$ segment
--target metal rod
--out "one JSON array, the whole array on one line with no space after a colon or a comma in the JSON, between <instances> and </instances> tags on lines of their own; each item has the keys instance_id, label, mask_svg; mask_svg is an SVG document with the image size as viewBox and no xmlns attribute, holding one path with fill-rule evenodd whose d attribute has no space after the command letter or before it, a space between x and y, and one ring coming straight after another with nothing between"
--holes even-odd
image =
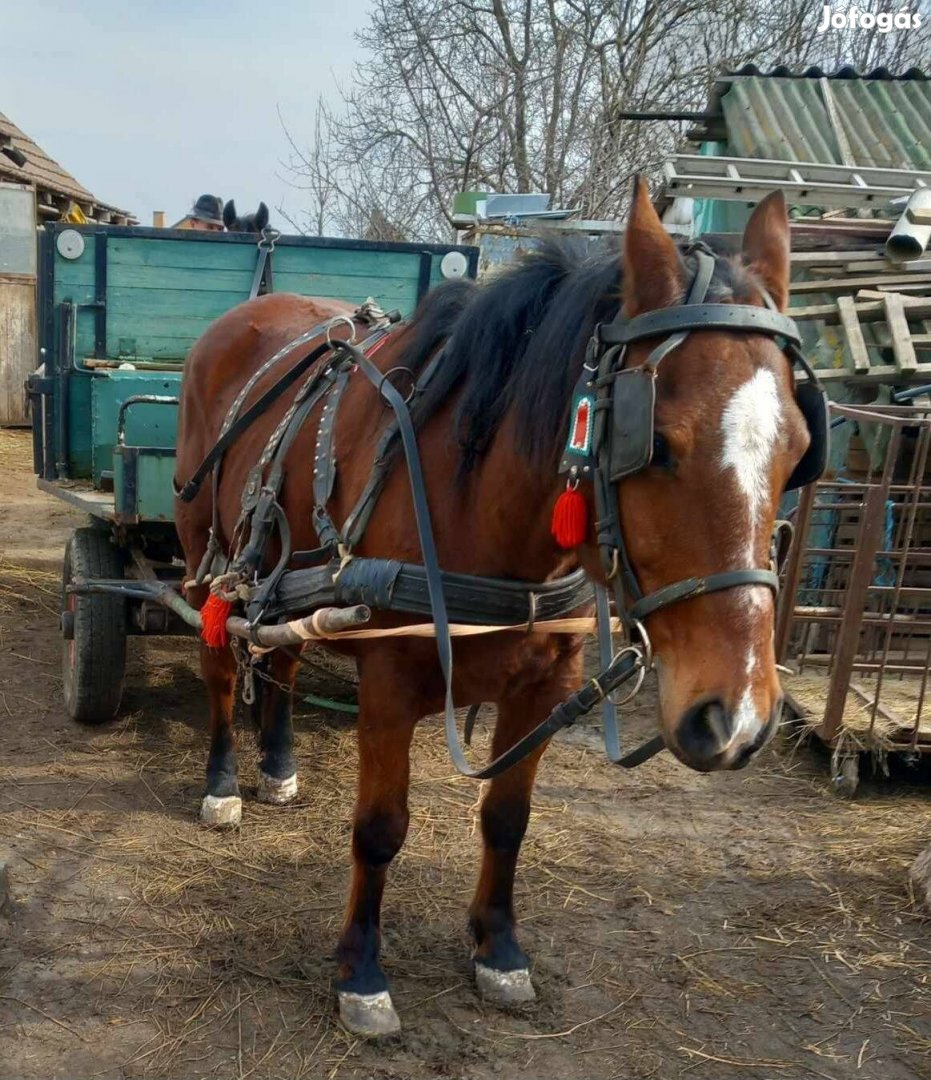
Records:
<instances>
[{"instance_id":1,"label":"metal rod","mask_svg":"<svg viewBox=\"0 0 931 1080\"><path fill-rule=\"evenodd\" d=\"M227 631L234 636L268 647L302 644L306 641L331 635L360 626L371 618L371 609L364 605L356 605L346 608L327 607L319 609L311 615L288 623L265 626L254 626L240 616L230 616L227 620ZM190 606L170 584L161 581L87 580L76 578L68 587L67 592L81 595L94 594L108 594L158 603L175 613L188 625L199 632L203 626L200 611Z\"/></svg>"},{"instance_id":2,"label":"metal rod","mask_svg":"<svg viewBox=\"0 0 931 1080\"><path fill-rule=\"evenodd\" d=\"M793 619L793 611L801 580L805 551L804 542L809 529L817 491L817 484L811 484L803 489L800 496L794 534L781 591L782 601L778 608L775 632L775 654L777 662L782 663L786 658Z\"/></svg>"},{"instance_id":3,"label":"metal rod","mask_svg":"<svg viewBox=\"0 0 931 1080\"><path fill-rule=\"evenodd\" d=\"M660 111L652 112L646 111L642 112L630 111L618 111L613 114L617 119L626 120L651 121L687 121L700 122L715 119L717 114L700 111Z\"/></svg>"},{"instance_id":4,"label":"metal rod","mask_svg":"<svg viewBox=\"0 0 931 1080\"><path fill-rule=\"evenodd\" d=\"M850 578L844 604L844 614L830 671L830 681L822 728L826 741L832 741L842 725L849 680L857 653L867 591L871 578L876 552L880 546L884 518L885 494L882 487L869 488L866 497L860 539L850 573Z\"/></svg>"}]
</instances>

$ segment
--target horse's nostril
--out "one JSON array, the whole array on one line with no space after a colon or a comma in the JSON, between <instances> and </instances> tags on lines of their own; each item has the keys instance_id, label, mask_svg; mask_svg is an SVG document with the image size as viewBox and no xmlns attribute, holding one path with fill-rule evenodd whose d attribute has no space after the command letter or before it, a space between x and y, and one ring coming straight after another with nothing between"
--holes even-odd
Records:
<instances>
[{"instance_id":1,"label":"horse's nostril","mask_svg":"<svg viewBox=\"0 0 931 1080\"><path fill-rule=\"evenodd\" d=\"M697 760L712 758L723 750L731 740L733 733L732 717L722 701L717 698L694 705L685 713L680 722L677 734L679 744L687 755Z\"/></svg>"}]
</instances>

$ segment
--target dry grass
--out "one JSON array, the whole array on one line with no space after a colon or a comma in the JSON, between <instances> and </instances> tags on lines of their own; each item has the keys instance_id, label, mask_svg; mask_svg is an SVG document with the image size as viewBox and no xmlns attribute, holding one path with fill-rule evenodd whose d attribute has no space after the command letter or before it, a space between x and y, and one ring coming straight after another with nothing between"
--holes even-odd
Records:
<instances>
[{"instance_id":1,"label":"dry grass","mask_svg":"<svg viewBox=\"0 0 931 1080\"><path fill-rule=\"evenodd\" d=\"M61 588L61 574L40 569L15 564L0 553L0 615L24 611L30 612L41 611L58 614Z\"/></svg>"},{"instance_id":2,"label":"dry grass","mask_svg":"<svg viewBox=\"0 0 931 1080\"><path fill-rule=\"evenodd\" d=\"M868 675L859 678L856 686L849 689L846 696L841 730L838 740L850 748L882 755L896 743L902 743L903 733L914 728L922 689L922 679L904 676L887 676L882 685L879 697L879 708L873 709L876 698L876 680ZM783 676L783 687L805 711L804 724L810 729L817 728L824 718L830 680L824 673L806 672Z\"/></svg>"},{"instance_id":3,"label":"dry grass","mask_svg":"<svg viewBox=\"0 0 931 1080\"><path fill-rule=\"evenodd\" d=\"M32 467L32 448L31 437L26 431L0 428L0 468L9 472L15 471L30 475Z\"/></svg>"},{"instance_id":4,"label":"dry grass","mask_svg":"<svg viewBox=\"0 0 931 1080\"><path fill-rule=\"evenodd\" d=\"M598 752L578 741L561 741L547 755L521 864L518 903L542 1003L528 1013L505 1015L479 1005L471 989L464 910L477 873L477 786L453 774L438 724L426 723L418 732L413 759L410 838L392 870L386 904L386 965L407 1033L399 1044L377 1049L348 1036L333 1022L333 951L344 904L355 771L353 725L301 708L298 718L302 795L286 809L246 801L241 832L205 832L195 821L204 756L200 687L190 643L158 641L135 650L125 717L109 728L77 733L54 719L24 751L0 759L0 843L15 848L19 889L38 915L16 964L23 986L0 1001L0 1057L3 1053L4 1011L29 1028L24 1046L105 1055L105 1077L327 1077L551 1075L663 1079L683 1075L891 1080L920 1076L931 1042L927 1008L931 948L906 891L905 868L930 838L923 793L901 787L856 804L835 801L811 759L773 755L760 767L741 776L698 778L662 758L632 776L609 771ZM21 594L11 601L42 618L57 583L7 564L0 579ZM16 693L44 694L30 684L55 652L51 625L48 650L25 650L38 667L4 667ZM339 696L348 669L326 659L327 681L308 675L307 689ZM244 786L255 776L256 752L244 732L240 766Z\"/></svg>"}]
</instances>

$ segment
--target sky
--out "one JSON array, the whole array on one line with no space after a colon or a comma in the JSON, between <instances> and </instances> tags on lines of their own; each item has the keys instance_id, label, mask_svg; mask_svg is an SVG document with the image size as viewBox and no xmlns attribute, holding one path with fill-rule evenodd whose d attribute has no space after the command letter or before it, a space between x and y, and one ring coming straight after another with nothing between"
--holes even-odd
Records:
<instances>
[{"instance_id":1,"label":"sky","mask_svg":"<svg viewBox=\"0 0 931 1080\"><path fill-rule=\"evenodd\" d=\"M0 109L101 201L133 212L143 224L151 224L153 210L165 210L168 225L181 218L200 193L235 199L239 213L250 212L262 199L271 207L273 224L288 228L274 208L282 204L290 215L301 212L302 195L286 182L287 140L278 117L279 108L295 141L306 146L312 133L314 105L321 94L335 100L335 83L348 81L360 54L353 33L365 25L370 0L78 0L0 0Z\"/></svg>"}]
</instances>

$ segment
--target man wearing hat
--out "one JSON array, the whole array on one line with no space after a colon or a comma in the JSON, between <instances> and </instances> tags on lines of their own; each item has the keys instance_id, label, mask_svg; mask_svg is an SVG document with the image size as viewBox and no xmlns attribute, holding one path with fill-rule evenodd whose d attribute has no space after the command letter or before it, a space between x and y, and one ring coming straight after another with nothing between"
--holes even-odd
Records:
<instances>
[{"instance_id":1,"label":"man wearing hat","mask_svg":"<svg viewBox=\"0 0 931 1080\"><path fill-rule=\"evenodd\" d=\"M206 231L224 231L223 212L223 200L216 196L205 194L198 198L187 215L172 228Z\"/></svg>"}]
</instances>

